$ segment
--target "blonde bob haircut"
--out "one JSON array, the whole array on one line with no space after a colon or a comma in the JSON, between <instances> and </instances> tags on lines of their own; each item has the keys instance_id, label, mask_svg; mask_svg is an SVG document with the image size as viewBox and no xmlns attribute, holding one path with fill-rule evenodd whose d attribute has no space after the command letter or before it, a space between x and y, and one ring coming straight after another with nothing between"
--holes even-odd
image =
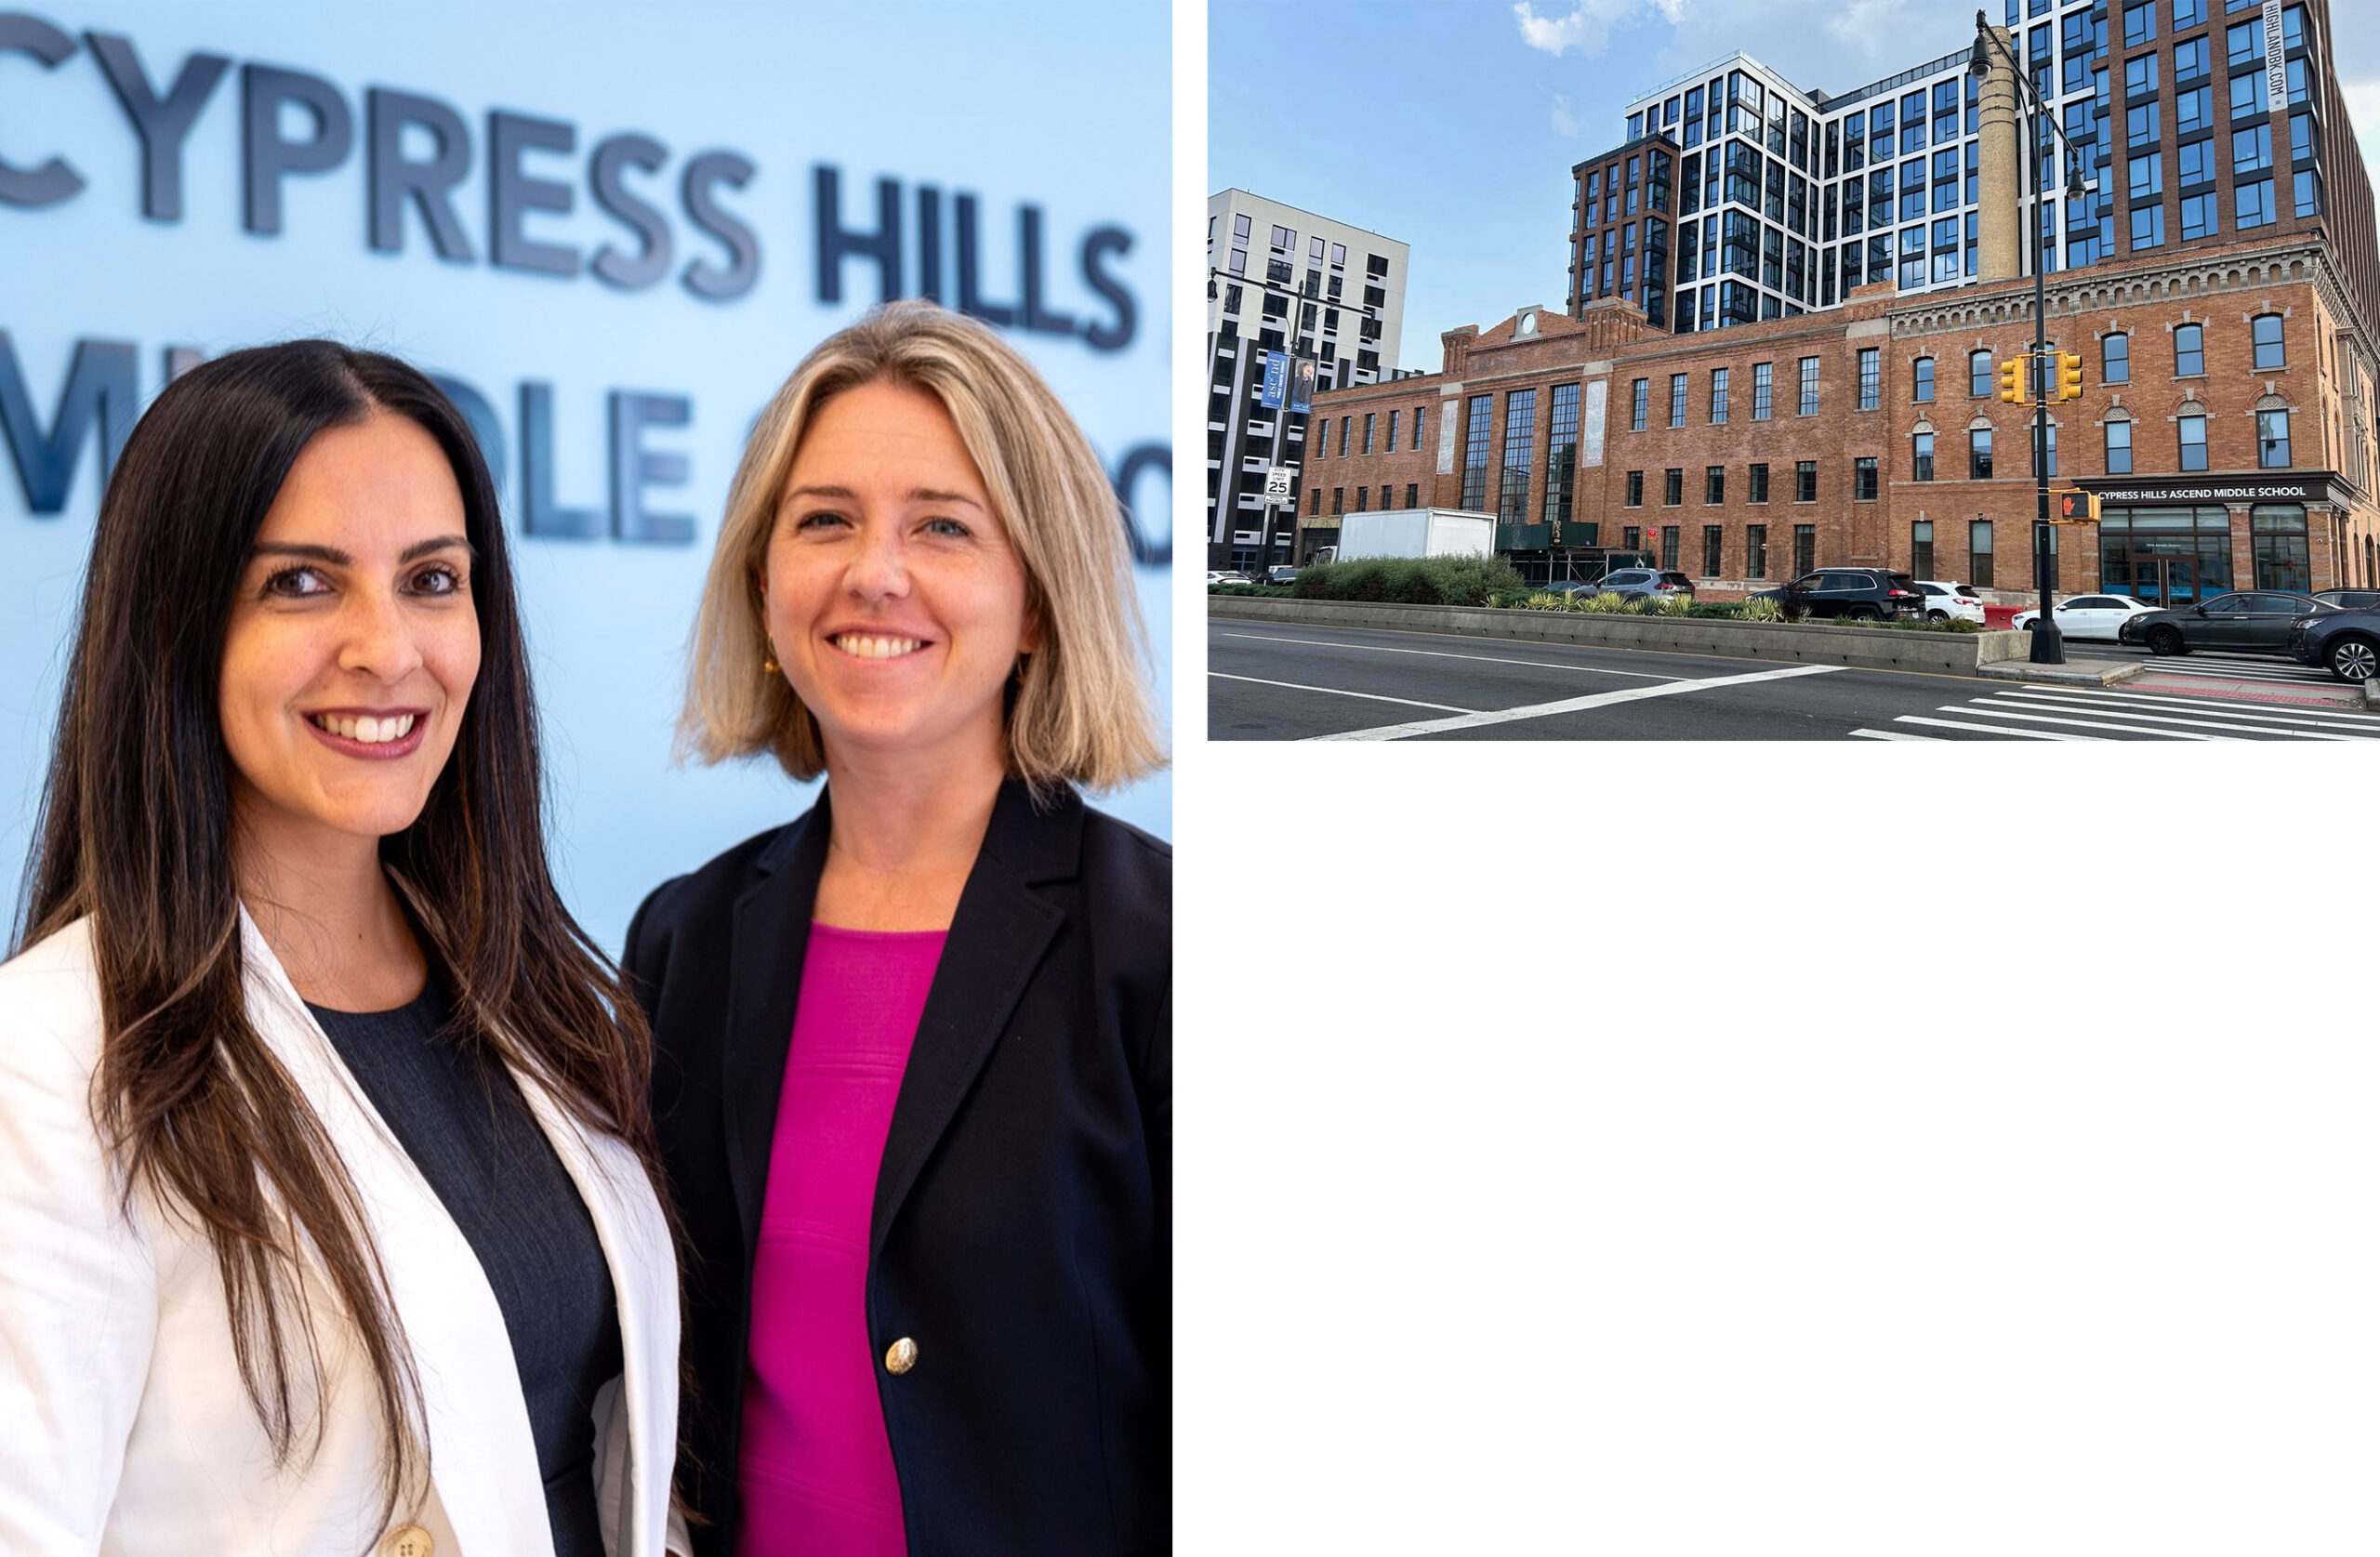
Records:
<instances>
[{"instance_id":1,"label":"blonde bob haircut","mask_svg":"<svg viewBox=\"0 0 2380 1557\"><path fill-rule=\"evenodd\" d=\"M1006 721L1008 770L1043 797L1066 784L1109 792L1165 764L1147 683L1145 633L1132 587L1119 501L1085 436L1038 374L988 327L929 302L906 300L882 306L816 347L778 390L752 432L735 473L693 634L688 690L679 726L678 751L708 763L771 753L794 779L811 780L826 768L821 727L770 659L760 584L787 476L810 418L835 395L872 383L888 382L931 394L949 414L1025 573L1028 618L1039 623L1039 642L1010 693Z\"/></svg>"}]
</instances>

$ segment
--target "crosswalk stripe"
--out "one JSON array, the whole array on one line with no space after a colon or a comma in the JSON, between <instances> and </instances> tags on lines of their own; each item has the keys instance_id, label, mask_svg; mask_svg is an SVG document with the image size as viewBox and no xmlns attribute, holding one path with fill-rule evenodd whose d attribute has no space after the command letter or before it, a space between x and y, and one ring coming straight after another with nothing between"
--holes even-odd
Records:
<instances>
[{"instance_id":1,"label":"crosswalk stripe","mask_svg":"<svg viewBox=\"0 0 2380 1557\"><path fill-rule=\"evenodd\" d=\"M2039 722L2103 730L2121 730L2129 734L2201 741L2214 740L2217 737L2189 732L2169 731L2110 723L2103 720L2074 719L1992 707L1987 705L1947 706L1943 711L1955 711L1997 718L2026 719Z\"/></svg>"},{"instance_id":2,"label":"crosswalk stripe","mask_svg":"<svg viewBox=\"0 0 2380 1557\"><path fill-rule=\"evenodd\" d=\"M2152 653L2150 659L2139 659L2138 665L2146 665L2153 671L2202 671L2206 674L2253 674L2256 676L2327 676L2331 673L2317 665L2301 665L2294 659L2210 659L2204 654L2191 654L2185 660Z\"/></svg>"},{"instance_id":3,"label":"crosswalk stripe","mask_svg":"<svg viewBox=\"0 0 2380 1557\"><path fill-rule=\"evenodd\" d=\"M2179 684L2193 684L2290 688L2327 685L2327 679L2295 678L2264 675L2238 675L2218 672L2150 670L2142 677L2143 680Z\"/></svg>"},{"instance_id":4,"label":"crosswalk stripe","mask_svg":"<svg viewBox=\"0 0 2380 1557\"><path fill-rule=\"evenodd\" d=\"M1862 728L1853 730L1848 732L1851 736L1878 740L1899 741L1940 742L1941 738L1911 732L1886 731Z\"/></svg>"},{"instance_id":5,"label":"crosswalk stripe","mask_svg":"<svg viewBox=\"0 0 2380 1557\"><path fill-rule=\"evenodd\" d=\"M2146 674L2168 674L2239 680L2259 680L2298 681L2323 681L2331 680L2328 672L2317 668L2284 666L2245 664L2235 666L2184 664L2151 661L2146 665Z\"/></svg>"},{"instance_id":6,"label":"crosswalk stripe","mask_svg":"<svg viewBox=\"0 0 2380 1557\"><path fill-rule=\"evenodd\" d=\"M1895 722L1984 732L1997 737L2012 737L2056 741L2105 741L2107 737L2072 734L2056 732L2037 731L2020 727L1977 724L1917 715L1906 715L1897 717ZM1948 706L1944 711L1960 711L1957 706Z\"/></svg>"},{"instance_id":7,"label":"crosswalk stripe","mask_svg":"<svg viewBox=\"0 0 2380 1557\"><path fill-rule=\"evenodd\" d=\"M2276 738L2286 738L2352 741L2360 736L2325 731L2279 728L2269 723L2245 723L2188 718L2128 706L2092 705L2087 711L2096 712L2108 719L2160 725L2175 725L2200 729L2252 732ZM2025 703L2032 706L2049 706L2084 712L2061 699L2027 698L2020 694L2008 694L2000 701Z\"/></svg>"},{"instance_id":8,"label":"crosswalk stripe","mask_svg":"<svg viewBox=\"0 0 2380 1557\"><path fill-rule=\"evenodd\" d=\"M2290 724L2299 724L2380 735L2380 717L2342 709L2334 711L2294 708L2288 712L2255 710L2234 702L2193 696L2159 696L2152 694L2108 692L2097 689L2042 687L2025 689L2028 695L2045 697L2082 706L2105 704L2220 713L2225 717Z\"/></svg>"}]
</instances>

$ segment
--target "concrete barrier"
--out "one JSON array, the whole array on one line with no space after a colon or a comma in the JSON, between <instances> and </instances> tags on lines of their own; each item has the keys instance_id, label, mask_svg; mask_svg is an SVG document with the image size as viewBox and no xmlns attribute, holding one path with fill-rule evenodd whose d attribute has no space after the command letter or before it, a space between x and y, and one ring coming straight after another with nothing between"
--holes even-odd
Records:
<instances>
[{"instance_id":1,"label":"concrete barrier","mask_svg":"<svg viewBox=\"0 0 2380 1557\"><path fill-rule=\"evenodd\" d=\"M1488 636L1514 640L1973 676L1985 665L2024 658L2030 650L2030 635L2011 630L1967 634L1807 624L1767 624L1721 620L1502 609L1209 596L1209 615L1218 619Z\"/></svg>"}]
</instances>

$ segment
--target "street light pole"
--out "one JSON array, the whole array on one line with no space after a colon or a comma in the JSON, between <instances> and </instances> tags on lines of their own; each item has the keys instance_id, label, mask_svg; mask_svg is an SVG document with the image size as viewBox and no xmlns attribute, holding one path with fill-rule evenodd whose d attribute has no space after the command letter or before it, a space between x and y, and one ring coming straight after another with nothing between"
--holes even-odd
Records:
<instances>
[{"instance_id":1,"label":"street light pole","mask_svg":"<svg viewBox=\"0 0 2380 1557\"><path fill-rule=\"evenodd\" d=\"M2063 665L2062 636L2054 620L2046 410L2048 381L2046 363L2044 270L2042 256L2038 216L2023 237L2019 253L2030 256L2034 280L2035 326L2027 362L2034 403L2033 453L2037 492L2034 557L2040 604L2031 637L2030 664ZM2012 107L2030 99L2033 107L2027 116L2035 168L2041 167L2043 151L2040 127L2050 112L2020 64L1988 25L1985 11L1977 11L1977 36L1970 56L1969 73L1979 79L1990 73L1987 43L2008 61L2011 73L2022 92ZM2083 193L2078 161L2069 144L2066 197L2078 200ZM2012 139L2020 220L2023 192L2027 190L2022 143ZM2043 198L2036 178L2032 189L2038 202Z\"/></svg>"}]
</instances>

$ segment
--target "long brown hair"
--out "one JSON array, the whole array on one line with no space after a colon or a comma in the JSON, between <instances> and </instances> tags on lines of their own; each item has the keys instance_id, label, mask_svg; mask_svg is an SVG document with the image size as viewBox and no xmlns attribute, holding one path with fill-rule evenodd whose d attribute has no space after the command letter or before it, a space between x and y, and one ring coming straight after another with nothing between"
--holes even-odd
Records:
<instances>
[{"instance_id":1,"label":"long brown hair","mask_svg":"<svg viewBox=\"0 0 2380 1557\"><path fill-rule=\"evenodd\" d=\"M311 339L239 351L201 365L166 388L133 430L100 507L18 932L17 949L87 917L105 1032L92 1098L95 1123L125 1170L126 1206L139 1188L196 1219L215 1250L242 1379L280 1465L292 1461L310 1415L319 1446L325 1381L298 1268L310 1244L363 1344L387 1442L384 1518L428 1476L418 1381L352 1183L324 1127L247 1015L226 750L217 713L224 640L239 581L266 513L303 447L323 429L391 413L418 424L443 450L463 498L483 657L454 752L413 825L382 840L381 858L408 890L434 971L454 993L454 1040L536 1077L580 1127L625 1138L659 1184L648 1100L650 1031L610 965L562 904L544 857L538 727L503 527L486 464L456 407L417 371L392 358Z\"/></svg>"}]
</instances>

